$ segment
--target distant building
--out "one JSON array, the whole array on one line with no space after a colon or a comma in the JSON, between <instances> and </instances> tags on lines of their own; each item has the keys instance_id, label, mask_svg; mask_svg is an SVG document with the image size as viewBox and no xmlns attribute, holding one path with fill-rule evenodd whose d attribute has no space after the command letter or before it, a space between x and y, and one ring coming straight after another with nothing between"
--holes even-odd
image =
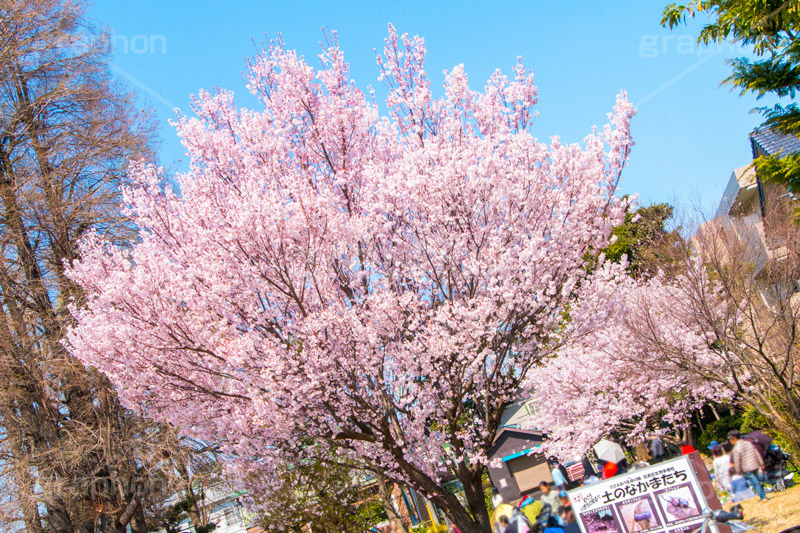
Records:
<instances>
[{"instance_id":1,"label":"distant building","mask_svg":"<svg viewBox=\"0 0 800 533\"><path fill-rule=\"evenodd\" d=\"M216 486L206 491L206 495L205 500L209 515L209 521L216 524L215 533L244 533L248 531L250 526L247 514L239 498L246 494L242 491L233 491L229 488L224 486Z\"/></svg>"},{"instance_id":2,"label":"distant building","mask_svg":"<svg viewBox=\"0 0 800 533\"><path fill-rule=\"evenodd\" d=\"M434 523L439 524L445 521L444 513L432 502L409 487L392 483L392 490L390 496L391 506L404 524L415 526L426 523ZM372 476L364 479L364 488L372 493L373 497L380 498L376 478ZM379 528L385 524L374 524ZM443 477L452 477L444 473Z\"/></svg>"},{"instance_id":3,"label":"distant building","mask_svg":"<svg viewBox=\"0 0 800 533\"><path fill-rule=\"evenodd\" d=\"M759 179L757 169L750 164L735 169L732 173L712 222L734 232L737 238L747 246L748 253L755 266L755 276L772 262L782 260L788 253L785 232L772 230L766 216L769 209L785 209L794 196L784 185L772 183L765 183ZM752 155L754 159L761 156L800 154L800 139L794 136L781 134L768 129L754 131L750 136Z\"/></svg>"},{"instance_id":4,"label":"distant building","mask_svg":"<svg viewBox=\"0 0 800 533\"><path fill-rule=\"evenodd\" d=\"M501 417L501 427L529 429L534 429L533 420L537 413L538 408L534 400L529 399L515 401L507 405L504 410Z\"/></svg>"},{"instance_id":5,"label":"distant building","mask_svg":"<svg viewBox=\"0 0 800 533\"><path fill-rule=\"evenodd\" d=\"M489 476L493 485L507 503L515 503L526 495L538 491L539 482L553 482L545 456L539 452L545 435L539 430L527 430L511 427L503 427L499 432L488 455L489 461Z\"/></svg>"},{"instance_id":6,"label":"distant building","mask_svg":"<svg viewBox=\"0 0 800 533\"><path fill-rule=\"evenodd\" d=\"M752 154L754 159L761 156L767 156L776 155L785 156L800 153L800 139L796 136L783 134L767 128L761 128L750 134Z\"/></svg>"},{"instance_id":7,"label":"distant building","mask_svg":"<svg viewBox=\"0 0 800 533\"><path fill-rule=\"evenodd\" d=\"M782 184L762 181L759 177L758 170L752 163L734 170L726 187L714 218L701 226L693 240L694 247L702 248L714 242L724 245L723 253L733 254L728 258L752 264L754 280L759 282L759 291L764 304L769 308L777 309L780 304L779 295L800 300L800 280L792 279L776 281L773 274L781 272L781 266L797 249L798 243L788 241L793 238L791 212L795 206L796 195ZM750 138L753 159L763 156L783 156L800 153L800 139L794 136L781 134L768 129L763 129L752 132Z\"/></svg>"},{"instance_id":8,"label":"distant building","mask_svg":"<svg viewBox=\"0 0 800 533\"><path fill-rule=\"evenodd\" d=\"M217 484L204 489L204 497L200 505L206 514L209 523L217 524L214 533L256 533L259 528L255 528L240 499L246 493L242 491L236 491L223 484ZM183 533L192 533L196 530L188 516L179 524L179 530Z\"/></svg>"}]
</instances>

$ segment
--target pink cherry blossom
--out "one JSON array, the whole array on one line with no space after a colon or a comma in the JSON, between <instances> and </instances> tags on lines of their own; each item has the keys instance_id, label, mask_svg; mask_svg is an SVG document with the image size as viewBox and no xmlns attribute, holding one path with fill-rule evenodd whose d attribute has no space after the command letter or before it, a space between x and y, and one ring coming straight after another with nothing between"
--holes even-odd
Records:
<instances>
[{"instance_id":1,"label":"pink cherry blossom","mask_svg":"<svg viewBox=\"0 0 800 533\"><path fill-rule=\"evenodd\" d=\"M587 452L597 441L613 432L626 436L629 444L635 444L662 421L673 427L687 427L694 411L711 401L721 402L731 398L735 389L726 385L727 373L721 372L722 379L711 379L706 369L727 367L723 356L710 348L717 338L713 326L697 320L696 300L687 293L694 287L704 286L712 296L714 288L699 257L687 263L688 273L671 279L661 273L646 281L636 281L625 273L625 264L607 263L582 285L577 294L578 303L570 310L570 321L564 336L566 340L556 356L530 372L528 385L542 409L534 424L548 432L547 452L567 460ZM706 303L721 306L725 303L710 296ZM717 310L708 307L705 312L718 316Z\"/></svg>"},{"instance_id":2,"label":"pink cherry blossom","mask_svg":"<svg viewBox=\"0 0 800 533\"><path fill-rule=\"evenodd\" d=\"M388 88L387 116L350 81L347 64L336 44L323 50L318 69L279 42L272 43L249 65L248 88L261 101L262 110L237 109L232 92L201 93L192 106L196 116L175 123L192 163L190 171L169 178L152 166L137 163L130 172L134 185L125 190L126 211L141 230L140 240L125 248L109 246L99 234L86 238L70 275L86 289L87 306L74 310L77 324L68 337L72 352L110 376L127 406L178 425L197 437L219 442L231 461L230 471L251 483L251 490L267 494L281 465L331 451L416 489L445 510L464 532L489 531L480 481L505 403L515 399L532 368L562 343L563 309L585 278L584 254L607 244L611 229L622 220L628 202L614 195L632 145L629 126L634 110L621 93L605 127L588 134L582 145L539 141L530 133L538 93L531 75L519 61L510 78L496 71L481 92L470 89L462 65L446 74L442 98L435 99L424 66L424 40L400 35L390 26L383 54L378 57L381 78ZM472 516L442 486L442 474L449 470L463 483Z\"/></svg>"}]
</instances>

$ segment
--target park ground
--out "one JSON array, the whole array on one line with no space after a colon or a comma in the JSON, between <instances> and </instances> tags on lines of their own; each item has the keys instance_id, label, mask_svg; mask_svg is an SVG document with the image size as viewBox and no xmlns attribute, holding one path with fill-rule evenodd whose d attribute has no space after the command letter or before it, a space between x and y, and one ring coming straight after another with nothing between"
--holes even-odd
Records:
<instances>
[{"instance_id":1,"label":"park ground","mask_svg":"<svg viewBox=\"0 0 800 533\"><path fill-rule=\"evenodd\" d=\"M743 502L745 523L753 527L755 531L762 533L777 533L794 526L800 526L800 484L781 492L768 494L768 502L764 505L756 497Z\"/></svg>"}]
</instances>

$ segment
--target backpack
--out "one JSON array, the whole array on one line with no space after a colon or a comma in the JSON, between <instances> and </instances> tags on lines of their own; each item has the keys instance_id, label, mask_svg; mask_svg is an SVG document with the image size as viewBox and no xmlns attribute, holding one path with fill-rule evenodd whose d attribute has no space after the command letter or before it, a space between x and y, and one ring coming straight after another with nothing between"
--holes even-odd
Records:
<instances>
[{"instance_id":1,"label":"backpack","mask_svg":"<svg viewBox=\"0 0 800 533\"><path fill-rule=\"evenodd\" d=\"M763 461L766 457L767 451L772 442L772 438L759 431L754 431L742 436L743 439L753 444Z\"/></svg>"}]
</instances>

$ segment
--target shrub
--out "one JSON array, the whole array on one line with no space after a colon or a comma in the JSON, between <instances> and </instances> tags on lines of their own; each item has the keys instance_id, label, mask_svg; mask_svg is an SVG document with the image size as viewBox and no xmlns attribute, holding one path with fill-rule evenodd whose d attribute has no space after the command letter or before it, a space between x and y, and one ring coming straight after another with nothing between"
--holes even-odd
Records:
<instances>
[{"instance_id":1,"label":"shrub","mask_svg":"<svg viewBox=\"0 0 800 533\"><path fill-rule=\"evenodd\" d=\"M711 441L716 440L723 443L727 438L727 433L731 430L740 429L743 418L741 414L733 414L725 416L706 425L704 430L698 438L698 443L699 451L705 453L709 453L707 448Z\"/></svg>"},{"instance_id":2,"label":"shrub","mask_svg":"<svg viewBox=\"0 0 800 533\"><path fill-rule=\"evenodd\" d=\"M409 529L409 533L448 533L448 526L441 524L437 525L430 522L425 522L412 527Z\"/></svg>"},{"instance_id":3,"label":"shrub","mask_svg":"<svg viewBox=\"0 0 800 533\"><path fill-rule=\"evenodd\" d=\"M754 408L750 406L742 417L742 423L740 430L743 434L755 431L760 431L772 437L774 443L790 453L794 454L798 451L792 449L791 442L787 439L779 432L772 428L768 420L763 416Z\"/></svg>"}]
</instances>

